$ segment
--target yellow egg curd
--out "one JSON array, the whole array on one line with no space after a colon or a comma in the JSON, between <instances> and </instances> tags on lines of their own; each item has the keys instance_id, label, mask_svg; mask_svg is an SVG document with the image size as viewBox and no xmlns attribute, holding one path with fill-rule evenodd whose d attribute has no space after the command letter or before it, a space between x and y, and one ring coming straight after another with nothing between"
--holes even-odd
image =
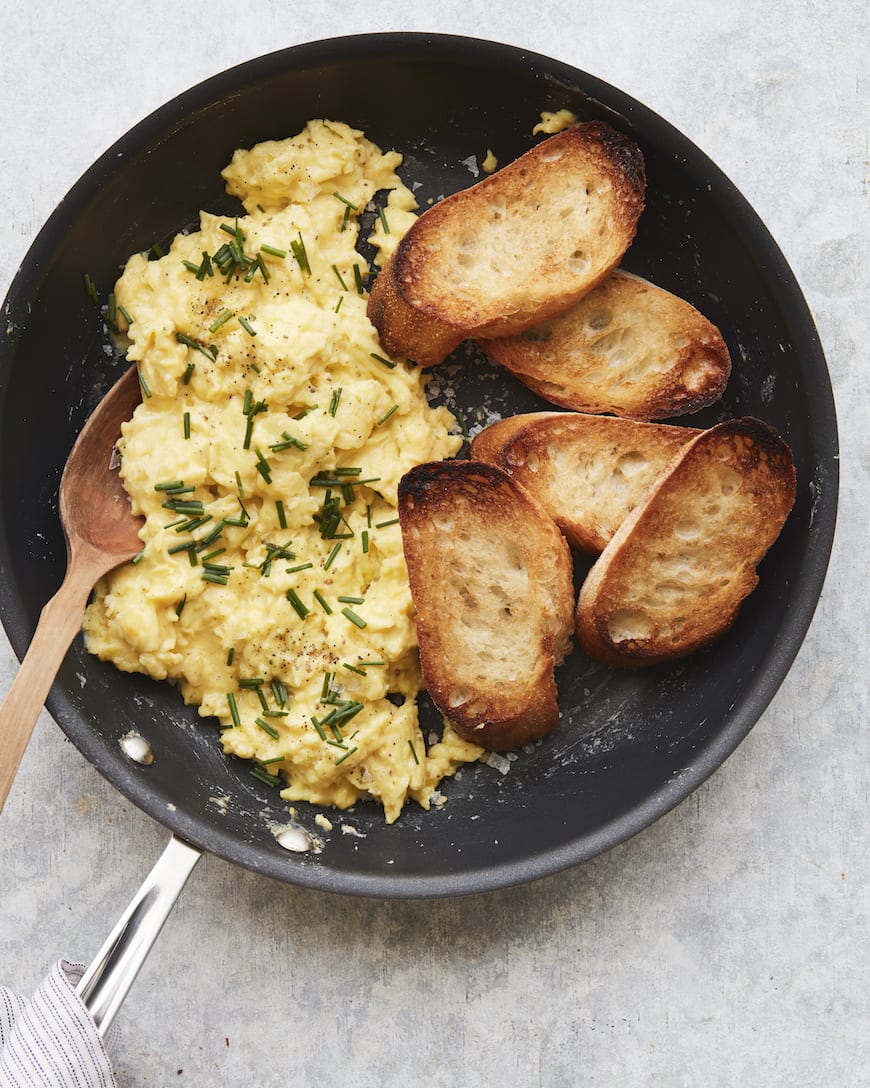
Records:
<instances>
[{"instance_id":1,"label":"yellow egg curd","mask_svg":"<svg viewBox=\"0 0 870 1088\"><path fill-rule=\"evenodd\" d=\"M359 131L332 121L311 121L300 135L237 152L222 176L247 213L237 218L201 213L198 231L178 235L163 257L131 256L115 289L117 311L129 341L128 359L138 366L144 397L120 439L121 473L135 512L145 516L142 555L101 582L84 621L88 649L119 668L173 681L203 716L216 719L224 751L253 761L252 773L279 789L284 799L347 808L362 798L375 798L393 823L409 796L427 809L441 779L483 753L449 729L430 745L420 731L416 699L421 687L413 611L396 510L398 480L413 464L454 455L462 444L449 411L428 406L422 371L385 354L365 313L370 267L359 253L360 218L377 193L388 193L368 238L382 264L414 218L415 198L396 173L401 156L382 152Z\"/></svg>"}]
</instances>

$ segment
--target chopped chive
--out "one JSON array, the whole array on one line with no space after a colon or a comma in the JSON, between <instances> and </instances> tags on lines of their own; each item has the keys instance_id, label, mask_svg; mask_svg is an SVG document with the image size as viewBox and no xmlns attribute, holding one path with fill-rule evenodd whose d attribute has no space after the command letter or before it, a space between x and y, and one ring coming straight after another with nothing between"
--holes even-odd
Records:
<instances>
[{"instance_id":1,"label":"chopped chive","mask_svg":"<svg viewBox=\"0 0 870 1088\"><path fill-rule=\"evenodd\" d=\"M143 394L146 398L150 398L152 394L151 390L145 377L140 367L137 372L140 385Z\"/></svg>"},{"instance_id":2,"label":"chopped chive","mask_svg":"<svg viewBox=\"0 0 870 1088\"><path fill-rule=\"evenodd\" d=\"M254 777L268 785L277 788L282 784L280 777L271 774L259 766L255 766L250 770L250 774Z\"/></svg>"},{"instance_id":3,"label":"chopped chive","mask_svg":"<svg viewBox=\"0 0 870 1088\"><path fill-rule=\"evenodd\" d=\"M369 550L369 535L368 530L363 530L361 534L362 548L363 553L367 554Z\"/></svg>"},{"instance_id":4,"label":"chopped chive","mask_svg":"<svg viewBox=\"0 0 870 1088\"><path fill-rule=\"evenodd\" d=\"M235 315L231 309L225 309L221 314L207 330L211 333L215 333Z\"/></svg>"},{"instance_id":5,"label":"chopped chive","mask_svg":"<svg viewBox=\"0 0 870 1088\"><path fill-rule=\"evenodd\" d=\"M269 759L259 761L259 766L264 767L283 762L285 758L284 756L277 756Z\"/></svg>"},{"instance_id":6,"label":"chopped chive","mask_svg":"<svg viewBox=\"0 0 870 1088\"><path fill-rule=\"evenodd\" d=\"M310 719L316 730L321 740L325 742L328 740L325 733L320 722L316 717L312 715Z\"/></svg>"},{"instance_id":7,"label":"chopped chive","mask_svg":"<svg viewBox=\"0 0 870 1088\"><path fill-rule=\"evenodd\" d=\"M271 466L259 449L255 447L254 451L256 458L256 468L267 484L271 484Z\"/></svg>"},{"instance_id":8,"label":"chopped chive","mask_svg":"<svg viewBox=\"0 0 870 1088\"><path fill-rule=\"evenodd\" d=\"M356 211L358 210L358 206L352 203L346 198L337 192L333 192L333 196L351 210Z\"/></svg>"},{"instance_id":9,"label":"chopped chive","mask_svg":"<svg viewBox=\"0 0 870 1088\"><path fill-rule=\"evenodd\" d=\"M183 415L183 434L185 440L189 440L191 436L191 421L190 412L186 411Z\"/></svg>"},{"instance_id":10,"label":"chopped chive","mask_svg":"<svg viewBox=\"0 0 870 1088\"><path fill-rule=\"evenodd\" d=\"M286 568L286 573L295 573L302 570L309 569L313 567L313 562L305 562L294 566Z\"/></svg>"},{"instance_id":11,"label":"chopped chive","mask_svg":"<svg viewBox=\"0 0 870 1088\"><path fill-rule=\"evenodd\" d=\"M286 688L282 681L277 678L272 678L270 685L275 701L282 709L288 705L289 700Z\"/></svg>"},{"instance_id":12,"label":"chopped chive","mask_svg":"<svg viewBox=\"0 0 870 1088\"><path fill-rule=\"evenodd\" d=\"M255 690L265 683L265 678L261 677L250 677L248 678L241 678L239 681L239 687L249 690Z\"/></svg>"},{"instance_id":13,"label":"chopped chive","mask_svg":"<svg viewBox=\"0 0 870 1088\"><path fill-rule=\"evenodd\" d=\"M184 373L182 377L182 384L187 385L189 384L195 369L195 363L191 361L187 365Z\"/></svg>"},{"instance_id":14,"label":"chopped chive","mask_svg":"<svg viewBox=\"0 0 870 1088\"><path fill-rule=\"evenodd\" d=\"M301 600L295 590L289 589L286 594L287 599L302 620L306 618L310 611Z\"/></svg>"},{"instance_id":15,"label":"chopped chive","mask_svg":"<svg viewBox=\"0 0 870 1088\"><path fill-rule=\"evenodd\" d=\"M385 666L385 661L378 659L376 660L368 660L360 661L359 665L363 667L368 667Z\"/></svg>"},{"instance_id":16,"label":"chopped chive","mask_svg":"<svg viewBox=\"0 0 870 1088\"><path fill-rule=\"evenodd\" d=\"M355 284L357 293L361 295L365 292L362 276L359 265L355 263L353 269Z\"/></svg>"},{"instance_id":17,"label":"chopped chive","mask_svg":"<svg viewBox=\"0 0 870 1088\"><path fill-rule=\"evenodd\" d=\"M276 740L280 738L280 733L270 725L263 720L263 718L258 716L254 720L256 725L257 725L266 733Z\"/></svg>"},{"instance_id":18,"label":"chopped chive","mask_svg":"<svg viewBox=\"0 0 870 1088\"><path fill-rule=\"evenodd\" d=\"M337 303L334 309L334 313L338 313L340 309L345 295L341 295L339 298Z\"/></svg>"},{"instance_id":19,"label":"chopped chive","mask_svg":"<svg viewBox=\"0 0 870 1088\"><path fill-rule=\"evenodd\" d=\"M165 481L156 483L154 486L154 491L174 491L182 488L185 486L183 480L173 480L171 481Z\"/></svg>"},{"instance_id":20,"label":"chopped chive","mask_svg":"<svg viewBox=\"0 0 870 1088\"><path fill-rule=\"evenodd\" d=\"M88 297L95 305L99 305L99 293L93 280L89 274L85 272L83 279L86 293Z\"/></svg>"},{"instance_id":21,"label":"chopped chive","mask_svg":"<svg viewBox=\"0 0 870 1088\"><path fill-rule=\"evenodd\" d=\"M342 666L349 671L362 676L367 676L364 670L356 666L350 664L346 662L342 662Z\"/></svg>"},{"instance_id":22,"label":"chopped chive","mask_svg":"<svg viewBox=\"0 0 870 1088\"><path fill-rule=\"evenodd\" d=\"M239 727L241 723L236 701L234 694L231 691L226 697L234 727Z\"/></svg>"},{"instance_id":23,"label":"chopped chive","mask_svg":"<svg viewBox=\"0 0 870 1088\"><path fill-rule=\"evenodd\" d=\"M346 606L341 610L342 614L356 626L361 629L365 628L367 625L366 621L356 614L353 610Z\"/></svg>"},{"instance_id":24,"label":"chopped chive","mask_svg":"<svg viewBox=\"0 0 870 1088\"><path fill-rule=\"evenodd\" d=\"M347 291L347 285L337 265L333 263L332 269L336 276L343 290Z\"/></svg>"},{"instance_id":25,"label":"chopped chive","mask_svg":"<svg viewBox=\"0 0 870 1088\"><path fill-rule=\"evenodd\" d=\"M279 524L282 529L287 529L287 524L283 501L277 499L275 503Z\"/></svg>"},{"instance_id":26,"label":"chopped chive","mask_svg":"<svg viewBox=\"0 0 870 1088\"><path fill-rule=\"evenodd\" d=\"M332 609L324 597L320 590L314 590L313 595L326 613L326 614L331 615L333 610Z\"/></svg>"},{"instance_id":27,"label":"chopped chive","mask_svg":"<svg viewBox=\"0 0 870 1088\"><path fill-rule=\"evenodd\" d=\"M370 357L381 363L389 368L395 368L398 364L394 361L386 358L374 352L370 353Z\"/></svg>"},{"instance_id":28,"label":"chopped chive","mask_svg":"<svg viewBox=\"0 0 870 1088\"><path fill-rule=\"evenodd\" d=\"M328 411L331 416L335 418L343 390L339 387L334 390L332 394Z\"/></svg>"},{"instance_id":29,"label":"chopped chive","mask_svg":"<svg viewBox=\"0 0 870 1088\"><path fill-rule=\"evenodd\" d=\"M176 341L193 350L198 351L213 362L217 358L218 350L215 345L206 346L197 340L181 332L176 332L175 337Z\"/></svg>"},{"instance_id":30,"label":"chopped chive","mask_svg":"<svg viewBox=\"0 0 870 1088\"><path fill-rule=\"evenodd\" d=\"M296 438L290 435L286 432L282 432L283 442L272 444L268 447L274 452L279 452L294 447L304 451L307 449L307 445Z\"/></svg>"},{"instance_id":31,"label":"chopped chive","mask_svg":"<svg viewBox=\"0 0 870 1088\"><path fill-rule=\"evenodd\" d=\"M207 582L224 586L228 586L228 575L210 571L204 569L201 576L201 580Z\"/></svg>"},{"instance_id":32,"label":"chopped chive","mask_svg":"<svg viewBox=\"0 0 870 1088\"><path fill-rule=\"evenodd\" d=\"M408 744L415 763L419 765L420 761L417 755L415 747L411 738L408 739Z\"/></svg>"},{"instance_id":33,"label":"chopped chive","mask_svg":"<svg viewBox=\"0 0 870 1088\"><path fill-rule=\"evenodd\" d=\"M238 320L240 324L249 335L253 337L257 335L256 331L250 323L250 319L243 316L239 316Z\"/></svg>"},{"instance_id":34,"label":"chopped chive","mask_svg":"<svg viewBox=\"0 0 870 1088\"><path fill-rule=\"evenodd\" d=\"M175 612L176 616L180 618L187 601L187 594L185 593L177 604L175 608Z\"/></svg>"},{"instance_id":35,"label":"chopped chive","mask_svg":"<svg viewBox=\"0 0 870 1088\"><path fill-rule=\"evenodd\" d=\"M172 546L167 549L167 553L171 555L180 553L184 551L190 551L194 546L194 542L190 541L185 541L183 542Z\"/></svg>"},{"instance_id":36,"label":"chopped chive","mask_svg":"<svg viewBox=\"0 0 870 1088\"><path fill-rule=\"evenodd\" d=\"M358 747L354 747L347 752L334 762L336 766L337 766L346 760L358 750Z\"/></svg>"},{"instance_id":37,"label":"chopped chive","mask_svg":"<svg viewBox=\"0 0 870 1088\"><path fill-rule=\"evenodd\" d=\"M120 314L128 326L133 325L133 318L129 313L124 306L118 305L117 309Z\"/></svg>"},{"instance_id":38,"label":"chopped chive","mask_svg":"<svg viewBox=\"0 0 870 1088\"><path fill-rule=\"evenodd\" d=\"M260 247L260 251L267 254L281 259L286 258L287 254L286 250L266 244L262 244Z\"/></svg>"},{"instance_id":39,"label":"chopped chive","mask_svg":"<svg viewBox=\"0 0 870 1088\"><path fill-rule=\"evenodd\" d=\"M303 238L300 231L298 234L298 240L292 240L290 244L294 256L299 266L301 271L305 272L310 274L311 270Z\"/></svg>"},{"instance_id":40,"label":"chopped chive","mask_svg":"<svg viewBox=\"0 0 870 1088\"><path fill-rule=\"evenodd\" d=\"M233 662L235 651L235 647L230 647L227 654L226 662L227 666L231 666Z\"/></svg>"},{"instance_id":41,"label":"chopped chive","mask_svg":"<svg viewBox=\"0 0 870 1088\"><path fill-rule=\"evenodd\" d=\"M398 404L394 404L381 418L376 421L376 426L382 426L398 409Z\"/></svg>"},{"instance_id":42,"label":"chopped chive","mask_svg":"<svg viewBox=\"0 0 870 1088\"><path fill-rule=\"evenodd\" d=\"M378 210L378 216L381 222L383 230L385 234L390 234L390 228L386 216L385 209L379 205Z\"/></svg>"},{"instance_id":43,"label":"chopped chive","mask_svg":"<svg viewBox=\"0 0 870 1088\"><path fill-rule=\"evenodd\" d=\"M226 551L227 548L221 547L207 554L202 557L202 563L204 567L208 567L210 564L210 560Z\"/></svg>"},{"instance_id":44,"label":"chopped chive","mask_svg":"<svg viewBox=\"0 0 870 1088\"><path fill-rule=\"evenodd\" d=\"M159 259L165 256L165 252L160 244L155 242L151 247L150 252L152 254Z\"/></svg>"},{"instance_id":45,"label":"chopped chive","mask_svg":"<svg viewBox=\"0 0 870 1088\"><path fill-rule=\"evenodd\" d=\"M399 523L399 519L400 518L396 517L382 522L376 523L375 528L380 529Z\"/></svg>"},{"instance_id":46,"label":"chopped chive","mask_svg":"<svg viewBox=\"0 0 870 1088\"><path fill-rule=\"evenodd\" d=\"M142 561L145 555L145 546L131 559L131 564L137 564Z\"/></svg>"},{"instance_id":47,"label":"chopped chive","mask_svg":"<svg viewBox=\"0 0 870 1088\"><path fill-rule=\"evenodd\" d=\"M365 599L361 597L355 597L351 596L339 595L337 599L340 602L348 604L364 604Z\"/></svg>"},{"instance_id":48,"label":"chopped chive","mask_svg":"<svg viewBox=\"0 0 870 1088\"><path fill-rule=\"evenodd\" d=\"M339 540L333 547L323 566L323 570L328 570L337 556L341 548L341 543Z\"/></svg>"}]
</instances>

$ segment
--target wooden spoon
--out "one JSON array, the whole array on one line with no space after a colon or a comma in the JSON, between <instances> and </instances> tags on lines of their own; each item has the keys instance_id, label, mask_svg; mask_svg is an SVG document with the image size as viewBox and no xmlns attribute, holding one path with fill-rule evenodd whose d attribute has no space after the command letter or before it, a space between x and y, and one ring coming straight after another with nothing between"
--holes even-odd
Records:
<instances>
[{"instance_id":1,"label":"wooden spoon","mask_svg":"<svg viewBox=\"0 0 870 1088\"><path fill-rule=\"evenodd\" d=\"M45 604L26 656L0 710L0 812L4 804L42 706L72 640L81 627L90 592L99 578L136 554L142 546L138 533L144 519L134 516L115 465L114 450L123 422L130 419L141 396L137 370L134 366L109 391L86 422L66 462L60 485L59 510L67 546L67 572L59 591Z\"/></svg>"}]
</instances>

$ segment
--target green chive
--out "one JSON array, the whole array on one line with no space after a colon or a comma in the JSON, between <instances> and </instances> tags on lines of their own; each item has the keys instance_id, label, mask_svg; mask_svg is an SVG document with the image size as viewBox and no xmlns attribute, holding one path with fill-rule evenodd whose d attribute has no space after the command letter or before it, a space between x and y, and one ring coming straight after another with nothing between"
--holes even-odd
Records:
<instances>
[{"instance_id":1,"label":"green chive","mask_svg":"<svg viewBox=\"0 0 870 1088\"><path fill-rule=\"evenodd\" d=\"M354 277L357 293L361 295L365 292L362 276L359 265L355 263L353 267Z\"/></svg>"},{"instance_id":2,"label":"green chive","mask_svg":"<svg viewBox=\"0 0 870 1088\"><path fill-rule=\"evenodd\" d=\"M333 391L328 411L331 416L335 417L339 404L343 390L339 387Z\"/></svg>"},{"instance_id":3,"label":"green chive","mask_svg":"<svg viewBox=\"0 0 870 1088\"><path fill-rule=\"evenodd\" d=\"M287 524L283 501L277 499L275 503L279 524L282 529L287 529Z\"/></svg>"},{"instance_id":4,"label":"green chive","mask_svg":"<svg viewBox=\"0 0 870 1088\"><path fill-rule=\"evenodd\" d=\"M286 258L287 254L286 250L285 250L269 245L264 244L260 246L260 251L272 256L274 256L281 259Z\"/></svg>"},{"instance_id":5,"label":"green chive","mask_svg":"<svg viewBox=\"0 0 870 1088\"><path fill-rule=\"evenodd\" d=\"M367 676L364 670L356 666L350 664L346 662L342 663L342 664L345 669L354 673L363 676Z\"/></svg>"},{"instance_id":6,"label":"green chive","mask_svg":"<svg viewBox=\"0 0 870 1088\"><path fill-rule=\"evenodd\" d=\"M310 611L301 600L295 590L291 589L287 591L286 597L294 609L302 620L306 618Z\"/></svg>"},{"instance_id":7,"label":"green chive","mask_svg":"<svg viewBox=\"0 0 870 1088\"><path fill-rule=\"evenodd\" d=\"M398 404L394 404L388 412L376 421L376 426L382 426L398 409Z\"/></svg>"},{"instance_id":8,"label":"green chive","mask_svg":"<svg viewBox=\"0 0 870 1088\"><path fill-rule=\"evenodd\" d=\"M191 426L190 411L184 413L183 418L183 434L185 440L189 440L191 436Z\"/></svg>"},{"instance_id":9,"label":"green chive","mask_svg":"<svg viewBox=\"0 0 870 1088\"><path fill-rule=\"evenodd\" d=\"M235 647L230 647L227 654L226 662L227 666L231 666L234 658L235 651Z\"/></svg>"},{"instance_id":10,"label":"green chive","mask_svg":"<svg viewBox=\"0 0 870 1088\"><path fill-rule=\"evenodd\" d=\"M121 315L128 326L133 325L133 318L129 313L124 306L118 305L117 309Z\"/></svg>"},{"instance_id":11,"label":"green chive","mask_svg":"<svg viewBox=\"0 0 870 1088\"><path fill-rule=\"evenodd\" d=\"M386 216L384 208L379 206L377 210L379 218L381 222L383 230L385 234L390 234L390 228Z\"/></svg>"},{"instance_id":12,"label":"green chive","mask_svg":"<svg viewBox=\"0 0 870 1088\"><path fill-rule=\"evenodd\" d=\"M363 530L361 534L362 546L362 550L364 554L367 554L369 550L369 535L368 530Z\"/></svg>"},{"instance_id":13,"label":"green chive","mask_svg":"<svg viewBox=\"0 0 870 1088\"><path fill-rule=\"evenodd\" d=\"M332 609L322 594L319 590L314 590L313 595L328 616L332 614Z\"/></svg>"},{"instance_id":14,"label":"green chive","mask_svg":"<svg viewBox=\"0 0 870 1088\"><path fill-rule=\"evenodd\" d=\"M295 573L302 570L309 569L313 567L313 562L305 562L295 566L286 568L286 573Z\"/></svg>"},{"instance_id":15,"label":"green chive","mask_svg":"<svg viewBox=\"0 0 870 1088\"><path fill-rule=\"evenodd\" d=\"M279 777L271 774L258 765L249 770L251 775L266 784L276 788L282 784Z\"/></svg>"},{"instance_id":16,"label":"green chive","mask_svg":"<svg viewBox=\"0 0 870 1088\"><path fill-rule=\"evenodd\" d=\"M326 561L324 562L323 569L328 570L337 556L341 548L341 544L339 540L333 547Z\"/></svg>"},{"instance_id":17,"label":"green chive","mask_svg":"<svg viewBox=\"0 0 870 1088\"><path fill-rule=\"evenodd\" d=\"M270 686L275 700L279 707L286 707L289 701L287 691L285 686L281 680L277 678L273 678L270 683Z\"/></svg>"},{"instance_id":18,"label":"green chive","mask_svg":"<svg viewBox=\"0 0 870 1088\"><path fill-rule=\"evenodd\" d=\"M347 285L337 265L333 263L332 268L343 290L347 291Z\"/></svg>"},{"instance_id":19,"label":"green chive","mask_svg":"<svg viewBox=\"0 0 870 1088\"><path fill-rule=\"evenodd\" d=\"M280 738L280 733L260 717L259 716L254 719L255 723L269 735L276 740Z\"/></svg>"},{"instance_id":20,"label":"green chive","mask_svg":"<svg viewBox=\"0 0 870 1088\"><path fill-rule=\"evenodd\" d=\"M227 693L227 701L234 727L239 727L241 723L236 701L235 697L233 693Z\"/></svg>"},{"instance_id":21,"label":"green chive","mask_svg":"<svg viewBox=\"0 0 870 1088\"><path fill-rule=\"evenodd\" d=\"M213 324L209 327L208 331L211 333L215 333L227 322L234 316L233 311L225 309Z\"/></svg>"},{"instance_id":22,"label":"green chive","mask_svg":"<svg viewBox=\"0 0 870 1088\"><path fill-rule=\"evenodd\" d=\"M341 595L337 598L339 602L350 604L364 604L365 599L361 597L356 597Z\"/></svg>"},{"instance_id":23,"label":"green chive","mask_svg":"<svg viewBox=\"0 0 870 1088\"><path fill-rule=\"evenodd\" d=\"M305 272L310 274L311 270L303 238L300 231L298 234L298 240L290 241L291 249L301 271Z\"/></svg>"},{"instance_id":24,"label":"green chive","mask_svg":"<svg viewBox=\"0 0 870 1088\"><path fill-rule=\"evenodd\" d=\"M337 192L333 192L333 196L351 210L356 211L358 210L358 206L352 203L346 198Z\"/></svg>"},{"instance_id":25,"label":"green chive","mask_svg":"<svg viewBox=\"0 0 870 1088\"><path fill-rule=\"evenodd\" d=\"M342 614L356 626L361 629L365 628L367 625L366 621L359 616L352 610L346 606L341 610Z\"/></svg>"},{"instance_id":26,"label":"green chive","mask_svg":"<svg viewBox=\"0 0 870 1088\"><path fill-rule=\"evenodd\" d=\"M398 365L396 362L386 358L377 353L371 352L370 356L377 361L390 368L394 368Z\"/></svg>"},{"instance_id":27,"label":"green chive","mask_svg":"<svg viewBox=\"0 0 870 1088\"><path fill-rule=\"evenodd\" d=\"M420 762L416 752L415 747L412 740L409 737L408 744L412 755L416 764L419 765Z\"/></svg>"},{"instance_id":28,"label":"green chive","mask_svg":"<svg viewBox=\"0 0 870 1088\"><path fill-rule=\"evenodd\" d=\"M241 316L238 319L240 324L251 337L257 336L256 330L252 326L248 318Z\"/></svg>"},{"instance_id":29,"label":"green chive","mask_svg":"<svg viewBox=\"0 0 870 1088\"><path fill-rule=\"evenodd\" d=\"M358 750L358 747L354 747L347 752L345 754L335 761L335 765L337 766L346 760Z\"/></svg>"},{"instance_id":30,"label":"green chive","mask_svg":"<svg viewBox=\"0 0 870 1088\"><path fill-rule=\"evenodd\" d=\"M88 297L95 305L99 305L99 295L94 282L89 274L85 272L83 279L86 293Z\"/></svg>"},{"instance_id":31,"label":"green chive","mask_svg":"<svg viewBox=\"0 0 870 1088\"><path fill-rule=\"evenodd\" d=\"M151 398L152 394L151 390L145 377L140 368L138 371L138 378L143 395L147 398Z\"/></svg>"},{"instance_id":32,"label":"green chive","mask_svg":"<svg viewBox=\"0 0 870 1088\"><path fill-rule=\"evenodd\" d=\"M186 592L181 599L177 604L175 610L176 616L180 618L186 603L187 599Z\"/></svg>"}]
</instances>

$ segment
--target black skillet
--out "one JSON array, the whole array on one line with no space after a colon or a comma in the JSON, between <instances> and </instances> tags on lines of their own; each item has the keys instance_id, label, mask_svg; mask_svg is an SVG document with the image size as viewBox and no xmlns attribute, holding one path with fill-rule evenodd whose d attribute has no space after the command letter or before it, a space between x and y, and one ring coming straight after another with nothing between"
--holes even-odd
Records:
<instances>
[{"instance_id":1,"label":"black skillet","mask_svg":"<svg viewBox=\"0 0 870 1088\"><path fill-rule=\"evenodd\" d=\"M298 822L323 840L320 853L289 853L276 843L275 828L288 824L288 812L274 791L251 776L247 764L221 755L216 729L186 708L172 688L100 664L75 643L47 702L51 713L75 745L122 793L180 837L209 852L279 880L324 890L382 897L425 897L472 893L524 882L581 862L623 841L677 804L719 766L751 729L782 681L802 642L820 593L834 531L838 480L835 412L825 361L808 309L781 252L743 197L702 153L664 120L613 87L568 66L509 46L436 35L392 34L350 37L298 46L243 64L186 92L144 120L106 152L72 189L36 239L10 289L0 325L0 610L14 650L24 654L41 608L61 579L65 556L55 499L62 464L82 423L125 364L106 353L106 331L81 282L87 272L105 295L128 254L163 243L195 221L198 208L233 213L218 175L236 147L294 134L313 116L344 120L405 157L404 177L419 184L420 203L467 186L490 147L502 164L531 147L539 111L569 108L581 119L604 119L637 140L647 161L648 203L624 266L689 299L720 326L733 354L734 374L723 402L686 422L705 425L728 416L754 414L778 428L794 450L798 476L797 504L735 626L713 649L674 666L625 675L596 666L576 652L558 674L563 721L558 732L510 764L509 772L474 764L445 785L446 807L426 813L413 805L389 828L375 804L361 803L326 832L314 825L315 810L300 804ZM548 407L505 374L460 350L448 365L451 406L472 426L484 416ZM133 727L150 741L157 757L151 767L131 763L117 743ZM424 704L424 720L437 729L438 717Z\"/></svg>"}]
</instances>

